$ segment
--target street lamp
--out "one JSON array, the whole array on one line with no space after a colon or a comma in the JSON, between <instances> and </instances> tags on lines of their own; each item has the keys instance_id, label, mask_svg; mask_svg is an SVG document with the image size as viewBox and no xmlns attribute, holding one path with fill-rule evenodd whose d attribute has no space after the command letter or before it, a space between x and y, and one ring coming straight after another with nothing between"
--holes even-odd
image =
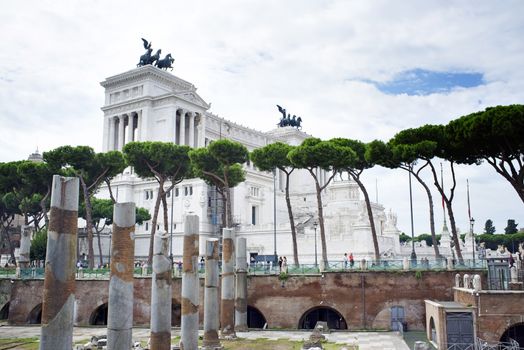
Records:
<instances>
[{"instance_id":1,"label":"street lamp","mask_svg":"<svg viewBox=\"0 0 524 350\"><path fill-rule=\"evenodd\" d=\"M170 255L171 265L173 265L173 231L174 227L173 222L173 217L174 197L174 192L175 190L173 186L170 191L171 201L171 209L170 216L171 221L170 228Z\"/></svg>"},{"instance_id":2,"label":"street lamp","mask_svg":"<svg viewBox=\"0 0 524 350\"><path fill-rule=\"evenodd\" d=\"M475 221L475 220L472 216L470 219L470 231L472 239L472 253L473 263L473 267L475 267L475 241L473 229Z\"/></svg>"},{"instance_id":3,"label":"street lamp","mask_svg":"<svg viewBox=\"0 0 524 350\"><path fill-rule=\"evenodd\" d=\"M109 250L108 263L110 269L111 263L111 255L112 239L112 231L109 231Z\"/></svg>"},{"instance_id":4,"label":"street lamp","mask_svg":"<svg viewBox=\"0 0 524 350\"><path fill-rule=\"evenodd\" d=\"M273 217L274 221L273 225L274 233L274 263L276 263L278 259L277 256L277 251L276 232L276 168L273 169L274 194L274 198Z\"/></svg>"},{"instance_id":5,"label":"street lamp","mask_svg":"<svg viewBox=\"0 0 524 350\"><path fill-rule=\"evenodd\" d=\"M409 187L410 203L410 207L411 227L412 245L412 249L411 256L412 264L415 265L417 260L414 243L414 228L413 209L412 188L411 175L411 171L409 171ZM411 164L410 167L411 169Z\"/></svg>"},{"instance_id":6,"label":"street lamp","mask_svg":"<svg viewBox=\"0 0 524 350\"><path fill-rule=\"evenodd\" d=\"M316 268L318 266L317 255L317 228L318 224L316 221L313 223L314 231L314 244L315 260L315 264Z\"/></svg>"}]
</instances>

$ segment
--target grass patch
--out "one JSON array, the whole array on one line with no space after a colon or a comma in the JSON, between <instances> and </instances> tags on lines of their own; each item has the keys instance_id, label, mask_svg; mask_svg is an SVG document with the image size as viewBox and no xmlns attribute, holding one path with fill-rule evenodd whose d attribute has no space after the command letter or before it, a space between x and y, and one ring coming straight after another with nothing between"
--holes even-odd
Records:
<instances>
[{"instance_id":1,"label":"grass patch","mask_svg":"<svg viewBox=\"0 0 524 350\"><path fill-rule=\"evenodd\" d=\"M39 340L36 336L32 338L8 338L0 339L0 349L10 349L31 350L38 350L39 346Z\"/></svg>"}]
</instances>

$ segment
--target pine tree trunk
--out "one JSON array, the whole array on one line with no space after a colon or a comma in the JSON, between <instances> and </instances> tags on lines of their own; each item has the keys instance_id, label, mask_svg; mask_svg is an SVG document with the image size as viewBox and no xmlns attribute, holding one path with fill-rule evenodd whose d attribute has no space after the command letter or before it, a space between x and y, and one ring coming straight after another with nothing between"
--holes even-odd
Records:
<instances>
[{"instance_id":1,"label":"pine tree trunk","mask_svg":"<svg viewBox=\"0 0 524 350\"><path fill-rule=\"evenodd\" d=\"M289 192L289 180L290 174L286 173L286 179L285 196L288 213L291 229L292 240L293 248L294 260L294 264L299 267L298 253L297 240L296 229L292 210Z\"/></svg>"},{"instance_id":2,"label":"pine tree trunk","mask_svg":"<svg viewBox=\"0 0 524 350\"><path fill-rule=\"evenodd\" d=\"M46 201L50 194L50 188L48 185L48 189L45 195L40 202L40 207L41 207L44 218L45 226L47 228L49 223L49 219L47 211Z\"/></svg>"},{"instance_id":3,"label":"pine tree trunk","mask_svg":"<svg viewBox=\"0 0 524 350\"><path fill-rule=\"evenodd\" d=\"M315 181L317 201L318 216L320 231L321 240L322 258L323 263L325 268L328 266L327 249L325 234L325 230L323 214L323 208L321 194L321 188L317 178L312 170L308 169Z\"/></svg>"},{"instance_id":4,"label":"pine tree trunk","mask_svg":"<svg viewBox=\"0 0 524 350\"><path fill-rule=\"evenodd\" d=\"M162 194L164 182L163 180L159 182L159 187L156 200L152 219L151 224L151 232L149 248L148 261L148 265L151 266L153 254L153 251L154 237L156 233L158 217L160 205L162 197Z\"/></svg>"},{"instance_id":5,"label":"pine tree trunk","mask_svg":"<svg viewBox=\"0 0 524 350\"><path fill-rule=\"evenodd\" d=\"M374 248L375 260L378 261L380 260L380 253L376 229L374 222L374 219L370 202L369 196L365 187L357 175L350 171L349 173L358 185L363 193L365 201L368 214L369 221L370 223L373 242Z\"/></svg>"},{"instance_id":6,"label":"pine tree trunk","mask_svg":"<svg viewBox=\"0 0 524 350\"><path fill-rule=\"evenodd\" d=\"M455 247L456 254L460 264L464 264L464 262L460 247L460 240L457 232L456 223L454 218L454 214L451 203L450 201L446 199L445 201L447 209L448 209L448 215L450 220L450 224L452 233L452 237Z\"/></svg>"},{"instance_id":7,"label":"pine tree trunk","mask_svg":"<svg viewBox=\"0 0 524 350\"><path fill-rule=\"evenodd\" d=\"M103 261L102 247L101 242L100 232L98 230L96 231L97 235L97 241L98 245L99 255L100 266L103 266L104 262ZM111 244L110 242L109 244Z\"/></svg>"},{"instance_id":8,"label":"pine tree trunk","mask_svg":"<svg viewBox=\"0 0 524 350\"><path fill-rule=\"evenodd\" d=\"M86 217L86 229L88 244L88 258L89 256L88 263L90 269L94 268L94 257L93 238L93 234L92 211L92 207L88 190L85 182L82 176L79 176L80 182L82 187L84 198L85 209Z\"/></svg>"},{"instance_id":9,"label":"pine tree trunk","mask_svg":"<svg viewBox=\"0 0 524 350\"><path fill-rule=\"evenodd\" d=\"M426 192L428 199L429 206L430 226L431 235L436 259L440 259L440 254L436 237L435 225L434 214L434 206L431 192L429 188L426 183L422 180L418 174L412 171L413 172L411 172L414 176L424 188Z\"/></svg>"}]
</instances>

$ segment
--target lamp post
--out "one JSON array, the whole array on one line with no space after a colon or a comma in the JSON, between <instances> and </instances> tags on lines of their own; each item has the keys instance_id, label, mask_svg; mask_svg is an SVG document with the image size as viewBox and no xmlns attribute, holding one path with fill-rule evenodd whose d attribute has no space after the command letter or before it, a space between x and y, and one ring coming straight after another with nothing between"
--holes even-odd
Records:
<instances>
[{"instance_id":1,"label":"lamp post","mask_svg":"<svg viewBox=\"0 0 524 350\"><path fill-rule=\"evenodd\" d=\"M472 253L473 263L473 267L475 267L475 241L473 229L475 220L472 216L470 219L470 231L472 238Z\"/></svg>"},{"instance_id":2,"label":"lamp post","mask_svg":"<svg viewBox=\"0 0 524 350\"><path fill-rule=\"evenodd\" d=\"M170 190L171 200L171 209L170 216L171 221L170 228L170 255L171 265L173 265L173 221L173 217L174 197L174 187Z\"/></svg>"},{"instance_id":3,"label":"lamp post","mask_svg":"<svg viewBox=\"0 0 524 350\"><path fill-rule=\"evenodd\" d=\"M277 263L278 260L277 255L277 251L276 232L276 169L277 168L273 169L274 191L274 198L273 217L274 223L273 221L274 237L274 263Z\"/></svg>"},{"instance_id":4,"label":"lamp post","mask_svg":"<svg viewBox=\"0 0 524 350\"><path fill-rule=\"evenodd\" d=\"M110 269L111 261L111 255L112 239L112 231L109 231L109 248L108 263Z\"/></svg>"},{"instance_id":5,"label":"lamp post","mask_svg":"<svg viewBox=\"0 0 524 350\"><path fill-rule=\"evenodd\" d=\"M413 209L412 188L411 175L411 171L409 171L409 187L410 205L410 209L411 227L412 245L412 249L411 256L412 264L415 265L417 260L417 258L414 245L414 230ZM410 167L411 169L411 164Z\"/></svg>"},{"instance_id":6,"label":"lamp post","mask_svg":"<svg viewBox=\"0 0 524 350\"><path fill-rule=\"evenodd\" d=\"M314 243L315 261L315 267L319 266L318 265L317 256L317 228L318 224L316 221L313 223L314 229Z\"/></svg>"}]
</instances>

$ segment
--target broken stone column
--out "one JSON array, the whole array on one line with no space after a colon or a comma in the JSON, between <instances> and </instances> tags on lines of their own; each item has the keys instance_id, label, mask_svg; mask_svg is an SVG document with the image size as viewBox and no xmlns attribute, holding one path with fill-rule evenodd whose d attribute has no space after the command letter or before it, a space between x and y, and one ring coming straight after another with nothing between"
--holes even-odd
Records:
<instances>
[{"instance_id":1,"label":"broken stone column","mask_svg":"<svg viewBox=\"0 0 524 350\"><path fill-rule=\"evenodd\" d=\"M218 267L219 253L219 243L218 239L208 239L206 242L206 248L205 252L206 256L205 265L205 281L204 304L204 329L203 346L202 350L211 350L222 349L218 335L219 323L219 310L218 305L219 300L218 295L218 287L219 271Z\"/></svg>"},{"instance_id":2,"label":"broken stone column","mask_svg":"<svg viewBox=\"0 0 524 350\"><path fill-rule=\"evenodd\" d=\"M476 293L482 289L481 283L481 279L480 275L477 274L473 276L473 288Z\"/></svg>"},{"instance_id":3,"label":"broken stone column","mask_svg":"<svg viewBox=\"0 0 524 350\"><path fill-rule=\"evenodd\" d=\"M232 228L224 228L223 231L222 258L222 268L221 291L221 304L220 319L221 335L225 337L235 337L234 320L234 295L235 291L234 284L234 266L235 262L234 255L235 248L234 247L234 233Z\"/></svg>"},{"instance_id":4,"label":"broken stone column","mask_svg":"<svg viewBox=\"0 0 524 350\"><path fill-rule=\"evenodd\" d=\"M133 294L134 250L135 244L134 240L135 224L135 203L129 202L127 203L115 203L113 211L113 229L111 247L111 272L109 286L108 313L107 326L107 342L108 350L126 350L131 348L132 344L133 308Z\"/></svg>"},{"instance_id":5,"label":"broken stone column","mask_svg":"<svg viewBox=\"0 0 524 350\"><path fill-rule=\"evenodd\" d=\"M198 334L199 322L198 318L199 302L199 285L198 266L199 244L199 217L196 215L188 215L185 217L184 228L182 285L181 298L181 335L180 348L189 350L198 349Z\"/></svg>"},{"instance_id":6,"label":"broken stone column","mask_svg":"<svg viewBox=\"0 0 524 350\"><path fill-rule=\"evenodd\" d=\"M79 183L78 178L66 177L55 175L53 177L50 210L50 219L48 229L45 275L43 295L41 325L40 350L68 350L72 348L74 302L76 260Z\"/></svg>"},{"instance_id":7,"label":"broken stone column","mask_svg":"<svg viewBox=\"0 0 524 350\"><path fill-rule=\"evenodd\" d=\"M246 238L237 238L236 247L236 283L235 287L236 291L235 296L235 331L247 331L248 327L247 322L247 263Z\"/></svg>"},{"instance_id":8,"label":"broken stone column","mask_svg":"<svg viewBox=\"0 0 524 350\"><path fill-rule=\"evenodd\" d=\"M154 239L153 260L152 290L151 293L151 314L150 325L151 329L150 346L150 350L159 350L170 349L171 345L171 305L172 301L171 282L171 262L169 258L169 245L167 232L159 231L155 235Z\"/></svg>"},{"instance_id":9,"label":"broken stone column","mask_svg":"<svg viewBox=\"0 0 524 350\"><path fill-rule=\"evenodd\" d=\"M30 263L30 257L31 235L31 227L27 225L23 225L21 229L20 247L19 252L19 267L22 269L28 268Z\"/></svg>"},{"instance_id":10,"label":"broken stone column","mask_svg":"<svg viewBox=\"0 0 524 350\"><path fill-rule=\"evenodd\" d=\"M403 270L409 270L410 266L410 263L408 257L404 257L403 260Z\"/></svg>"}]
</instances>

